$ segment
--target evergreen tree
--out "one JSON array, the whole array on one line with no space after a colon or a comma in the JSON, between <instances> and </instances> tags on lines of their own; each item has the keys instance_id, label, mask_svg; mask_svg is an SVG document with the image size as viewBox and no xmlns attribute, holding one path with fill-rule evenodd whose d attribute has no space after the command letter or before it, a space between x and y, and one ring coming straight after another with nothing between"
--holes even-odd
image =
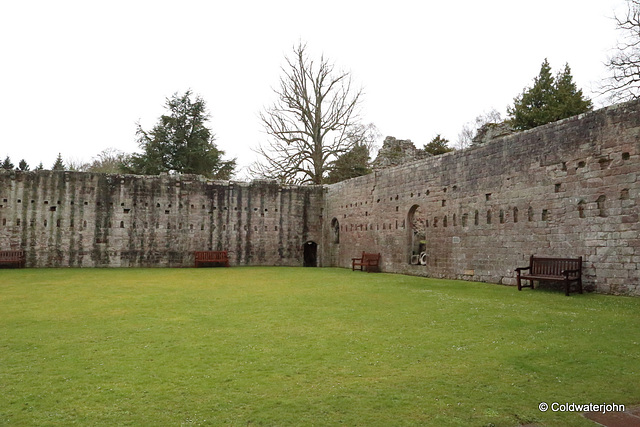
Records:
<instances>
[{"instance_id":1,"label":"evergreen tree","mask_svg":"<svg viewBox=\"0 0 640 427\"><path fill-rule=\"evenodd\" d=\"M58 171L65 170L65 166L60 153L59 153L53 166L52 165L52 170Z\"/></svg>"},{"instance_id":2,"label":"evergreen tree","mask_svg":"<svg viewBox=\"0 0 640 427\"><path fill-rule=\"evenodd\" d=\"M11 161L9 156L7 156L1 166L2 169L8 170L12 170L14 167L13 163Z\"/></svg>"},{"instance_id":3,"label":"evergreen tree","mask_svg":"<svg viewBox=\"0 0 640 427\"><path fill-rule=\"evenodd\" d=\"M225 154L215 146L213 133L205 126L209 118L204 100L197 96L192 100L190 90L184 94L180 96L176 93L166 101L166 107L168 114L162 115L153 129L147 132L138 124L137 132L139 145L143 152L132 156L127 169L134 173L154 175L164 172L172 172L198 174L217 179L228 179L233 175L236 163L235 159L226 161L221 158Z\"/></svg>"},{"instance_id":4,"label":"evergreen tree","mask_svg":"<svg viewBox=\"0 0 640 427\"><path fill-rule=\"evenodd\" d=\"M543 63L539 74L535 79L532 87L524 90L522 94L515 98L513 107L508 107L509 123L515 130L525 130L586 112L592 109L591 101L583 96L582 91L577 89L572 77L570 68L567 63L563 72L558 75L555 80L551 73L551 68L546 58Z\"/></svg>"},{"instance_id":5,"label":"evergreen tree","mask_svg":"<svg viewBox=\"0 0 640 427\"><path fill-rule=\"evenodd\" d=\"M29 165L27 164L26 160L22 159L23 160L20 160L18 168L21 171L29 171L30 169Z\"/></svg>"},{"instance_id":6,"label":"evergreen tree","mask_svg":"<svg viewBox=\"0 0 640 427\"><path fill-rule=\"evenodd\" d=\"M455 149L448 147L449 140L443 137L439 134L431 140L428 144L424 145L423 150L428 153L434 155L438 155L453 151Z\"/></svg>"},{"instance_id":7,"label":"evergreen tree","mask_svg":"<svg viewBox=\"0 0 640 427\"><path fill-rule=\"evenodd\" d=\"M371 172L369 165L370 156L368 146L361 144L357 144L349 151L340 156L333 162L332 167L327 177L324 181L325 183L330 184L353 178L367 174Z\"/></svg>"},{"instance_id":8,"label":"evergreen tree","mask_svg":"<svg viewBox=\"0 0 640 427\"><path fill-rule=\"evenodd\" d=\"M593 108L591 100L584 98L582 90L577 88L574 82L571 74L571 70L567 62L562 73L559 73L556 78L556 103L557 107L556 116L560 119L574 116L589 111Z\"/></svg>"},{"instance_id":9,"label":"evergreen tree","mask_svg":"<svg viewBox=\"0 0 640 427\"><path fill-rule=\"evenodd\" d=\"M35 169L33 170L38 171L44 170L44 167L42 162L41 161Z\"/></svg>"}]
</instances>

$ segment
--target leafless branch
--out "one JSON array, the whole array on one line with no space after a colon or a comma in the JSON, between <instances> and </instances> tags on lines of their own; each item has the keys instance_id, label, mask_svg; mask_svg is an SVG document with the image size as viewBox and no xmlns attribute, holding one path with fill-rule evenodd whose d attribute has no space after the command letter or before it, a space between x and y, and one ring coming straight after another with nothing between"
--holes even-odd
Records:
<instances>
[{"instance_id":1,"label":"leafless branch","mask_svg":"<svg viewBox=\"0 0 640 427\"><path fill-rule=\"evenodd\" d=\"M608 95L613 102L620 102L640 98L640 0L627 0L628 4L628 8L626 13L623 17L617 16L615 18L617 28L622 32L622 38L615 49L615 53L610 57L606 64L610 71L611 75L603 84L600 93Z\"/></svg>"},{"instance_id":2,"label":"leafless branch","mask_svg":"<svg viewBox=\"0 0 640 427\"><path fill-rule=\"evenodd\" d=\"M279 88L274 90L278 100L259 115L266 132L270 138L269 142L258 147L254 151L259 154L260 160L249 167L249 172L258 177L273 179L286 183L304 183L321 184L330 167L331 161L350 150L355 143L351 137L350 130L358 124L358 107L363 91L353 89L351 77L348 72L334 72L335 67L322 56L317 64L308 57L304 43L293 48L293 55L286 58L286 64L283 68Z\"/></svg>"}]
</instances>

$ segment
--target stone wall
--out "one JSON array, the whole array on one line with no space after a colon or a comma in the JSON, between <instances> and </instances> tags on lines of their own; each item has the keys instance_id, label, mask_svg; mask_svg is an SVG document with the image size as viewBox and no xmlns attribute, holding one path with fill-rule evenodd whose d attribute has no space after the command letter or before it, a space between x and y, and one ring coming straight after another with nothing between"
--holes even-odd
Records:
<instances>
[{"instance_id":1,"label":"stone wall","mask_svg":"<svg viewBox=\"0 0 640 427\"><path fill-rule=\"evenodd\" d=\"M228 250L232 265L304 265L304 244L310 240L320 244L323 189L319 187L281 187L274 183L256 181L251 183L212 181L193 175L146 177L140 176L43 171L36 172L4 172L0 173L0 249L23 249L27 253L27 267L116 267L139 266L193 266L193 250Z\"/></svg>"},{"instance_id":2,"label":"stone wall","mask_svg":"<svg viewBox=\"0 0 640 427\"><path fill-rule=\"evenodd\" d=\"M640 181L640 101L634 101L494 140L473 148L419 160L325 187L280 186L271 182L255 181L251 183L211 181L192 175L152 177L65 172L0 172L0 249L25 249L28 267L192 266L195 250L228 250L232 265L318 265L350 267L352 258L364 251L382 253L382 271L437 277L465 279L514 285L514 267L527 265L530 254L557 256L583 256L586 287L605 293L640 295Z\"/></svg>"},{"instance_id":3,"label":"stone wall","mask_svg":"<svg viewBox=\"0 0 640 427\"><path fill-rule=\"evenodd\" d=\"M411 161L427 158L433 156L422 149L417 149L411 140L399 140L388 135L383 142L383 144L372 164L372 168L375 170L398 166Z\"/></svg>"},{"instance_id":4,"label":"stone wall","mask_svg":"<svg viewBox=\"0 0 640 427\"><path fill-rule=\"evenodd\" d=\"M514 268L527 265L530 254L557 256L582 256L585 261L584 275L587 287L606 293L640 295L640 224L638 220L640 196L640 101L615 106L495 140L481 146L409 163L329 186L325 202L324 257L333 265L350 267L351 258L364 251L381 252L383 271L436 277L465 279L514 285Z\"/></svg>"}]
</instances>

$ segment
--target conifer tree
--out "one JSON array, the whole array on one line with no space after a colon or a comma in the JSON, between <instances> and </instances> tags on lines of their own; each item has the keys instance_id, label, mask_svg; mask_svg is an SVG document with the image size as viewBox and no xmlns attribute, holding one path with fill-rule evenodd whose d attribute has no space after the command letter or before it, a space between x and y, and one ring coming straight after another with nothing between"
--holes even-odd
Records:
<instances>
[{"instance_id":1,"label":"conifer tree","mask_svg":"<svg viewBox=\"0 0 640 427\"><path fill-rule=\"evenodd\" d=\"M11 161L9 156L7 156L4 161L0 167L3 169L8 170L12 170L14 167L13 163Z\"/></svg>"},{"instance_id":2,"label":"conifer tree","mask_svg":"<svg viewBox=\"0 0 640 427\"><path fill-rule=\"evenodd\" d=\"M449 139L444 138L439 134L431 140L428 144L424 145L423 149L428 153L434 155L438 155L453 151L455 149L448 147Z\"/></svg>"},{"instance_id":3,"label":"conifer tree","mask_svg":"<svg viewBox=\"0 0 640 427\"><path fill-rule=\"evenodd\" d=\"M155 126L150 131L146 131L138 124L138 143L143 153L133 155L130 160L130 165L124 168L131 172L142 174L158 174L164 172L172 172L198 174L217 179L228 179L233 175L236 164L235 159L229 160L222 160L224 152L218 149L214 143L214 135L206 125L209 118L204 100L198 96L192 99L192 91L186 91L183 96L176 93L165 101L168 114L162 115Z\"/></svg>"},{"instance_id":4,"label":"conifer tree","mask_svg":"<svg viewBox=\"0 0 640 427\"><path fill-rule=\"evenodd\" d=\"M360 144L356 144L351 150L337 158L332 164L332 168L324 182L330 184L368 174L372 171L369 166L370 155L369 157L369 149L366 145Z\"/></svg>"},{"instance_id":5,"label":"conifer tree","mask_svg":"<svg viewBox=\"0 0 640 427\"><path fill-rule=\"evenodd\" d=\"M557 110L556 112L557 120L581 114L592 109L592 102L584 97L581 89L578 89L574 82L571 74L571 70L567 62L562 73L559 73L556 79L556 100Z\"/></svg>"},{"instance_id":6,"label":"conifer tree","mask_svg":"<svg viewBox=\"0 0 640 427\"><path fill-rule=\"evenodd\" d=\"M522 94L515 98L513 107L509 106L507 110L509 117L508 122L515 130L526 130L592 110L592 102L583 96L582 90L578 90L573 80L570 67L567 63L563 72L554 79L551 72L551 68L546 58L541 67L539 75L535 78L533 86L524 90Z\"/></svg>"},{"instance_id":7,"label":"conifer tree","mask_svg":"<svg viewBox=\"0 0 640 427\"><path fill-rule=\"evenodd\" d=\"M52 165L52 170L60 171L61 170L65 170L65 166L61 156L61 153L59 153L53 166Z\"/></svg>"}]
</instances>

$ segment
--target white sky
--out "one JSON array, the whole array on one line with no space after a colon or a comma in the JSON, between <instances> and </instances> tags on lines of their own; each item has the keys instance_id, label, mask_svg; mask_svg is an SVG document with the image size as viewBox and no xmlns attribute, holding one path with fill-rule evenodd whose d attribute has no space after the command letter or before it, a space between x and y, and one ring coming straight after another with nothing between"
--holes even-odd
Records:
<instances>
[{"instance_id":1,"label":"white sky","mask_svg":"<svg viewBox=\"0 0 640 427\"><path fill-rule=\"evenodd\" d=\"M316 56L322 53L340 68L351 72L355 82L364 89L362 121L374 123L383 135L412 140L419 148L439 133L454 143L463 125L493 107L506 116L506 107L533 80L546 56L556 74L568 61L577 85L600 106L604 104L593 94L606 71L603 64L618 38L613 18L615 10L624 11L624 0L562 0L352 1L348 0L300 1L219 1L215 0L139 1L0 0L0 162L8 154L15 165L24 157L33 169L41 161L50 168L59 151L65 159L88 161L108 146L127 152L136 151L135 122L150 130L162 113L166 97L191 89L207 102L218 147L246 167L255 158L250 149L266 139L257 114L275 100L272 88L277 86L284 57L301 39Z\"/></svg>"}]
</instances>

